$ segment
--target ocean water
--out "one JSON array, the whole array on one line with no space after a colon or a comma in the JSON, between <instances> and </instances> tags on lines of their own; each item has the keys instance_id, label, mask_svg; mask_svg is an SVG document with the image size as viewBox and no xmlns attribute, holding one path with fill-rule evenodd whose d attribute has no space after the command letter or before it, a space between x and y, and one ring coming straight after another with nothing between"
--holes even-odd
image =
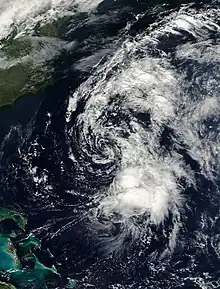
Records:
<instances>
[{"instance_id":1,"label":"ocean water","mask_svg":"<svg viewBox=\"0 0 220 289\"><path fill-rule=\"evenodd\" d=\"M78 281L78 288L122 289L169 288L219 288L220 247L219 220L219 166L220 140L219 136L220 64L220 24L219 19L220 5L219 1L155 1L81 1L74 2L48 1L38 1L33 7L24 1L10 9L6 4L0 19L7 19L1 29L3 37L11 32L11 22L18 26L17 36L32 32L37 22L42 23L53 21L68 15L68 27L62 37L65 41L74 41L78 45L71 54L58 58L54 65L58 76L55 84L40 92L38 105L27 98L19 99L14 108L19 117L11 123L4 112L5 131L1 145L1 191L0 198L2 205L24 212L29 218L27 230L42 240L42 246L51 250L57 270L64 278L68 276ZM22 122L18 112L25 109L28 102L33 111ZM16 19L16 11L23 11Z\"/></svg>"}]
</instances>

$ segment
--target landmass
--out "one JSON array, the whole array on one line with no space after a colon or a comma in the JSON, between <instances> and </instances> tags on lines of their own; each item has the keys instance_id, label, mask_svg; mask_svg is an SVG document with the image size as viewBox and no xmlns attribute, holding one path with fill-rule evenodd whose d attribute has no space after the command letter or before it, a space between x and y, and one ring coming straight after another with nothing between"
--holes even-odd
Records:
<instances>
[{"instance_id":1,"label":"landmass","mask_svg":"<svg viewBox=\"0 0 220 289\"><path fill-rule=\"evenodd\" d=\"M0 208L0 289L22 289L27 288L43 289L47 289L47 281L52 281L56 283L61 277L57 270L52 262L50 267L47 266L40 262L34 251L38 251L48 255L48 260L52 256L49 251L42 251L40 239L38 239L32 234L25 236L27 234L26 230L27 220L22 214L4 208ZM74 288L76 285L76 281L67 277L66 282L66 288Z\"/></svg>"},{"instance_id":2,"label":"landmass","mask_svg":"<svg viewBox=\"0 0 220 289\"><path fill-rule=\"evenodd\" d=\"M9 38L0 41L0 107L13 104L17 99L23 95L36 93L43 88L54 83L54 74L55 70L54 66L54 62L63 52L64 54L73 48L73 45L67 41L61 39L59 32L62 27L67 20L66 18L55 22L36 26L35 33L31 35L22 36L18 37L12 34Z\"/></svg>"}]
</instances>

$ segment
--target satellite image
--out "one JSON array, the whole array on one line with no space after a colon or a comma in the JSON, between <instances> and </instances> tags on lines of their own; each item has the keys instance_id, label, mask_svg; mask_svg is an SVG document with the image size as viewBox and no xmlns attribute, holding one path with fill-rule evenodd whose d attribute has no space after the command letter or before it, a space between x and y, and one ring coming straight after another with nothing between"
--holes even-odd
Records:
<instances>
[{"instance_id":1,"label":"satellite image","mask_svg":"<svg viewBox=\"0 0 220 289\"><path fill-rule=\"evenodd\" d=\"M179 0L0 0L0 289L220 289L220 0L189 1Z\"/></svg>"}]
</instances>

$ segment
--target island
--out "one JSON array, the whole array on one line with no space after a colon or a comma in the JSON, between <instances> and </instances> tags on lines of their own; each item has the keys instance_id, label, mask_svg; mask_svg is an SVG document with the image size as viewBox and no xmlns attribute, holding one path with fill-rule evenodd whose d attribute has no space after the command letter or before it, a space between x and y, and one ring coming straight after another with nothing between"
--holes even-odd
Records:
<instances>
[{"instance_id":1,"label":"island","mask_svg":"<svg viewBox=\"0 0 220 289\"><path fill-rule=\"evenodd\" d=\"M40 240L36 238L33 234L26 232L27 219L21 214L5 208L0 208L0 289L23 289L28 287L38 289L47 289L47 281L51 281L55 282L61 277L54 265L48 267L39 261L35 253L36 249L41 252L42 250ZM66 284L66 288L76 288L76 281L67 277ZM50 258L51 254L48 249L48 258Z\"/></svg>"}]
</instances>

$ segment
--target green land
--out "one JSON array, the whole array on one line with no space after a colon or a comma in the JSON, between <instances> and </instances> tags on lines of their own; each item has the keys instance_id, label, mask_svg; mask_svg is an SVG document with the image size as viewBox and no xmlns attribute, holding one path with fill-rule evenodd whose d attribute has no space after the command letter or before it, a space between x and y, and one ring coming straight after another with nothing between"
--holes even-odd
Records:
<instances>
[{"instance_id":1,"label":"green land","mask_svg":"<svg viewBox=\"0 0 220 289\"><path fill-rule=\"evenodd\" d=\"M0 289L16 289L13 285L3 282L0 282Z\"/></svg>"},{"instance_id":2,"label":"green land","mask_svg":"<svg viewBox=\"0 0 220 289\"><path fill-rule=\"evenodd\" d=\"M36 237L31 234L24 238L25 233L25 229L27 222L26 218L20 214L4 208L0 208L0 285L0 289L23 289L27 288L42 289L46 289L47 285L46 284L48 280L55 280L60 277L54 265L51 267L46 266L40 262L34 252L37 248L41 252L41 243ZM75 280L68 278L66 288L74 288L76 284ZM3 277L7 274L7 283L1 279L1 272L3 272Z\"/></svg>"},{"instance_id":3,"label":"green land","mask_svg":"<svg viewBox=\"0 0 220 289\"><path fill-rule=\"evenodd\" d=\"M7 41L1 49L0 54L0 106L11 104L18 98L23 95L30 93L36 93L41 88L51 83L52 82L53 70L48 60L43 58L45 54L49 54L49 49L53 50L54 58L56 55L56 49L59 49L59 45L49 39L44 38L44 39L32 37L23 37L23 38Z\"/></svg>"},{"instance_id":4,"label":"green land","mask_svg":"<svg viewBox=\"0 0 220 289\"><path fill-rule=\"evenodd\" d=\"M0 106L11 105L20 97L27 94L35 94L41 89L54 83L54 72L53 61L63 53L72 47L67 41L61 39L60 35L60 31L68 19L64 18L52 23L48 23L42 26L36 26L35 33L30 36L22 36L17 38L13 34L7 39L0 41Z\"/></svg>"}]
</instances>

